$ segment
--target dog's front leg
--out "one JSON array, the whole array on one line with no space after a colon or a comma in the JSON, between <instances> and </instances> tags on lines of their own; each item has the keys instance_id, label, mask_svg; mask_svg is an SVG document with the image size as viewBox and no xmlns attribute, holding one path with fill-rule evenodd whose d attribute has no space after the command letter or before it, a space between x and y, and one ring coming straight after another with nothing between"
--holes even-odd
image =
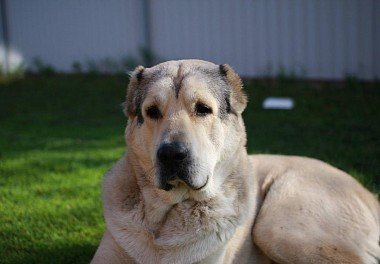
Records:
<instances>
[{"instance_id":1,"label":"dog's front leg","mask_svg":"<svg viewBox=\"0 0 380 264\"><path fill-rule=\"evenodd\" d=\"M117 244L112 236L108 230L107 229L105 233L104 234L100 244L90 264L130 264L135 263L121 247Z\"/></svg>"}]
</instances>

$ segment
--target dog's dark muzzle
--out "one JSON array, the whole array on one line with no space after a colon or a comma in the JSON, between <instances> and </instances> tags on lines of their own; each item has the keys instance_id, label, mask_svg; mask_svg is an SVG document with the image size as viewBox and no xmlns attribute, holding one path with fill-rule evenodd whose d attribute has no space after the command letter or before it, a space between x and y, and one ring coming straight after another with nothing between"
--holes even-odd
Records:
<instances>
[{"instance_id":1,"label":"dog's dark muzzle","mask_svg":"<svg viewBox=\"0 0 380 264\"><path fill-rule=\"evenodd\" d=\"M160 176L160 188L165 190L169 190L174 187L168 182L178 179L183 181L189 185L189 167L191 162L190 159L190 152L187 146L182 142L175 141L168 143L162 143L159 148L157 152L157 159L159 164Z\"/></svg>"}]
</instances>

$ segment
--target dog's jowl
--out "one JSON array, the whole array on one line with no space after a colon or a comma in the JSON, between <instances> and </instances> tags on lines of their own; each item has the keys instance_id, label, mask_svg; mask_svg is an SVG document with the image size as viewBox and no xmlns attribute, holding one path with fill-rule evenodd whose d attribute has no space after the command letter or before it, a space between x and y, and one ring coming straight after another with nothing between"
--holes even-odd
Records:
<instances>
[{"instance_id":1,"label":"dog's jowl","mask_svg":"<svg viewBox=\"0 0 380 264\"><path fill-rule=\"evenodd\" d=\"M376 263L380 258L379 236L380 232L380 207L376 198L348 174L318 160L292 156L262 155L248 155L246 149L246 135L242 114L247 102L240 78L231 67L198 60L183 60L166 62L150 68L137 67L131 76L126 98L125 111L129 121L124 134L129 149L103 178L103 207L107 230L91 263L335 263Z\"/></svg>"}]
</instances>

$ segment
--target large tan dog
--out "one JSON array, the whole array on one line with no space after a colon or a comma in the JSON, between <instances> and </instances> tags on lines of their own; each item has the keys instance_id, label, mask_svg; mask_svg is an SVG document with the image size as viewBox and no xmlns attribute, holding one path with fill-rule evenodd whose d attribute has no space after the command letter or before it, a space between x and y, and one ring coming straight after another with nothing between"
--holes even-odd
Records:
<instances>
[{"instance_id":1,"label":"large tan dog","mask_svg":"<svg viewBox=\"0 0 380 264\"><path fill-rule=\"evenodd\" d=\"M324 263L377 263L380 257L379 237L380 233L380 209L377 199L349 175L320 161L308 158L264 155L248 156L246 150L246 133L241 115L247 103L240 78L228 65L219 65L199 60L168 61L151 68L138 67L131 76L126 103L126 112L129 119L125 134L128 151L105 176L103 186L104 213L107 229L92 263Z\"/></svg>"}]
</instances>

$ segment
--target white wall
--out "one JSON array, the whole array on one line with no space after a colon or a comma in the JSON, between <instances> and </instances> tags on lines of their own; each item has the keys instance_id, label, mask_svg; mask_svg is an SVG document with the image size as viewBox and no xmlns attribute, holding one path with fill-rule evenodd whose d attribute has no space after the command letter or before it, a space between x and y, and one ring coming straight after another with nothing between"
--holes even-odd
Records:
<instances>
[{"instance_id":1,"label":"white wall","mask_svg":"<svg viewBox=\"0 0 380 264\"><path fill-rule=\"evenodd\" d=\"M229 63L242 75L254 77L279 74L283 69L287 75L293 72L298 76L310 78L341 79L349 74L364 79L380 78L380 0L185 0L150 0L150 29L152 50L163 60L186 58L201 58L220 63ZM11 47L22 55L26 62L30 62L31 58L38 56L45 62L51 64L59 70L69 71L74 60L85 61L89 59L98 60L107 57L117 59L127 55L138 56L138 47L144 46L143 0L7 0Z\"/></svg>"}]
</instances>

